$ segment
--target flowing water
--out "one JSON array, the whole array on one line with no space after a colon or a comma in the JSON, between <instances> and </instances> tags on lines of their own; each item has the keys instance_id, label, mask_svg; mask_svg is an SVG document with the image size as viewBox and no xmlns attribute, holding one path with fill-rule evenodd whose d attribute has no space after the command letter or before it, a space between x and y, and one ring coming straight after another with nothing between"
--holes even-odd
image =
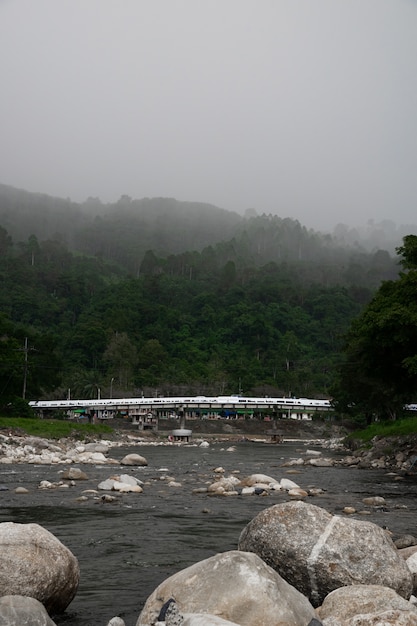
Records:
<instances>
[{"instance_id":1,"label":"flowing water","mask_svg":"<svg viewBox=\"0 0 417 626\"><path fill-rule=\"evenodd\" d=\"M227 451L228 444L212 443L208 449L195 446L152 446L112 449L109 456L120 459L129 452L141 453L148 461L147 467L123 468L115 466L81 466L88 476L88 481L79 481L71 489L38 490L40 480L59 481L64 466L0 465L0 483L9 490L0 492L0 522L37 523L48 529L69 548L78 559L81 572L80 585L76 596L64 614L53 618L58 626L106 626L108 620L117 615L123 618L128 626L134 626L145 601L158 584L177 571L220 552L236 549L240 533L246 524L261 510L289 499L285 493L261 496L214 497L192 491L213 481L214 469L222 466L226 475L238 470L242 476L261 472L277 479L289 478L304 488L315 486L326 490L323 495L308 498L308 502L324 508L332 513L340 514L344 506L353 506L359 511L367 510L370 514L356 518L374 522L391 530L394 537L409 534L417 536L417 477L406 477L400 481L384 470L362 470L341 467L325 468L302 466L297 474L288 474L282 463L292 457L300 457L305 448L301 442L286 442L280 445L248 442L233 444L235 451ZM100 481L119 473L130 473L145 482L143 494L120 494L112 504L102 501L103 492L89 495L86 502L76 501L85 489L96 489ZM362 504L362 499L372 495L383 495L388 505L374 509ZM17 486L25 486L30 493L18 495L13 492ZM170 486L164 476L172 476L181 486Z\"/></svg>"}]
</instances>

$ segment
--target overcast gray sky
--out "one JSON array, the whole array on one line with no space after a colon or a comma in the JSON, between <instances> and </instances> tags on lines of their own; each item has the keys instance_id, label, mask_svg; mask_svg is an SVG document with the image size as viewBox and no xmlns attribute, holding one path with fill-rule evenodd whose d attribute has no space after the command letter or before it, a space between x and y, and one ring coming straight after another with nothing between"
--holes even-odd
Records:
<instances>
[{"instance_id":1,"label":"overcast gray sky","mask_svg":"<svg viewBox=\"0 0 417 626\"><path fill-rule=\"evenodd\" d=\"M243 213L248 208L298 219L307 226L325 230L340 222L354 225L389 219L398 224L417 223L417 0L0 0L0 183L80 201L96 195L104 202L116 201L123 193L136 198L160 196L205 202Z\"/></svg>"}]
</instances>

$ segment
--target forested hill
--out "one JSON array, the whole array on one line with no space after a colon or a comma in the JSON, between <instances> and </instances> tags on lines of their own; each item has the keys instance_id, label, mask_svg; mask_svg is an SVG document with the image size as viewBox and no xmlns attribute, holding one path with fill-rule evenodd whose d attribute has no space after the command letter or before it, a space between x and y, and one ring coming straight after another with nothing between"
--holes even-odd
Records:
<instances>
[{"instance_id":1,"label":"forested hill","mask_svg":"<svg viewBox=\"0 0 417 626\"><path fill-rule=\"evenodd\" d=\"M201 251L211 246L222 263L231 260L240 267L262 266L270 262L280 263L286 261L320 264L328 268L319 280L335 282L331 274L356 262L367 249L366 243L373 242L372 252L376 253L379 248L394 251L391 240L391 247L375 246L376 241L383 240L382 231L387 225L377 225L368 234L368 239L363 241L355 230L339 224L333 236L307 229L294 219L269 215L257 216L255 211L247 211L246 217L204 203L182 202L168 198L132 200L129 196L122 196L117 203L104 204L97 198L90 198L82 204L37 193L31 193L0 184L0 224L16 243L28 241L29 237L36 237L38 241L56 240L67 246L69 250L117 263L133 275L138 277L145 254L150 251L161 257ZM388 254L384 260L380 251L378 263L388 263ZM403 237L398 234L394 245L400 245ZM391 224L391 237L396 238ZM205 256L213 254L210 248Z\"/></svg>"},{"instance_id":2,"label":"forested hill","mask_svg":"<svg viewBox=\"0 0 417 626\"><path fill-rule=\"evenodd\" d=\"M111 390L115 395L204 393L246 393L326 397L332 384L344 333L383 281L398 277L398 260L382 249L369 254L358 247L341 247L329 236L305 229L297 220L264 215L243 217L211 206L160 199L134 201L125 197L109 206L92 199L82 205L42 195L17 191L3 186L0 190L0 407L3 412L16 408L17 398L66 397L70 388L73 397L108 396Z\"/></svg>"}]
</instances>

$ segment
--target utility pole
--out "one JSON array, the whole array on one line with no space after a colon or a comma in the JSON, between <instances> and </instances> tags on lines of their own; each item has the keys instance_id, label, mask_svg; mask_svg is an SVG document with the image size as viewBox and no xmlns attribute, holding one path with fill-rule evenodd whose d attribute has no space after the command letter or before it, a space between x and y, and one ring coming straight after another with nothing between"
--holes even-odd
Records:
<instances>
[{"instance_id":1,"label":"utility pole","mask_svg":"<svg viewBox=\"0 0 417 626\"><path fill-rule=\"evenodd\" d=\"M19 349L17 349L17 351L22 352L24 352L24 357L23 378L23 382L22 399L26 399L27 380L28 370L28 355L29 351L37 350L34 348L29 348L28 345L28 339L26 336L24 342L24 347Z\"/></svg>"},{"instance_id":2,"label":"utility pole","mask_svg":"<svg viewBox=\"0 0 417 626\"><path fill-rule=\"evenodd\" d=\"M23 350L24 352L24 370L23 383L23 387L22 398L25 399L26 397L27 376L28 368L28 339L29 338L25 337L25 342Z\"/></svg>"}]
</instances>

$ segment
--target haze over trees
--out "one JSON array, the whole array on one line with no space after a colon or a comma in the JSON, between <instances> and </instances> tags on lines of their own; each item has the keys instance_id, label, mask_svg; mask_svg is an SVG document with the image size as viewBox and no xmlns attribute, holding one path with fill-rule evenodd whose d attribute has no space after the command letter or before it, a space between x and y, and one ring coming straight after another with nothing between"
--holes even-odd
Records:
<instances>
[{"instance_id":1,"label":"haze over trees","mask_svg":"<svg viewBox=\"0 0 417 626\"><path fill-rule=\"evenodd\" d=\"M333 236L308 230L296 220L269 215L258 216L249 211L245 217L210 206L167 199L133 200L125 196L112 206L91 198L83 205L0 186L0 407L3 412L21 409L17 398L108 397L165 394L218 394L233 393L319 397L329 397L342 357L343 338L353 319L360 315L383 281L396 281L399 272L398 259L384 249L369 252L358 244L341 246Z\"/></svg>"}]
</instances>

